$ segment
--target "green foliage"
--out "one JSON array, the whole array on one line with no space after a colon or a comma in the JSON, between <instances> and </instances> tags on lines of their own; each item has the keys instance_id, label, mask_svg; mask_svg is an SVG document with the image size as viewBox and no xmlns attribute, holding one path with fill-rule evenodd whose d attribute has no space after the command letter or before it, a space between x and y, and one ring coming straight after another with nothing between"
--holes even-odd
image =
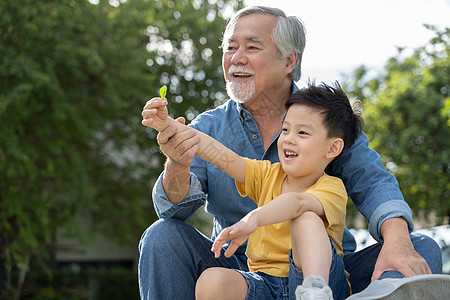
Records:
<instances>
[{"instance_id":1,"label":"green foliage","mask_svg":"<svg viewBox=\"0 0 450 300\"><path fill-rule=\"evenodd\" d=\"M136 279L137 269L120 268L104 269L99 268L90 270L80 271L76 271L68 269L63 269L55 271L53 276L49 277L44 274L39 272L31 274L23 288L22 296L24 299L43 300L87 300L94 299L98 300L125 299L139 299L138 283Z\"/></svg>"},{"instance_id":2,"label":"green foliage","mask_svg":"<svg viewBox=\"0 0 450 300\"><path fill-rule=\"evenodd\" d=\"M57 230L65 227L67 235L81 237L74 216L79 215L92 220L92 230L100 231L123 243L137 243L137 237L156 217L149 197L152 184L162 169L163 158L154 139L155 133L146 129L140 124L142 107L147 99L157 96L160 85L168 85L169 110L174 116L185 115L189 121L197 114L225 100L223 77L221 67L220 37L225 25L224 15L242 5L241 1L169 1L165 0L103 1L95 5L87 1L62 0L58 1L5 0L0 2L0 150L0 260L5 267L6 287L21 286L30 268L30 261L51 273L50 262L54 260ZM14 271L19 273L17 284L13 284L11 275Z\"/></svg>"},{"instance_id":3,"label":"green foliage","mask_svg":"<svg viewBox=\"0 0 450 300\"><path fill-rule=\"evenodd\" d=\"M355 97L364 101L365 130L371 142L371 147L379 153L387 169L397 177L403 194L415 213L424 212L434 212L440 217L450 216L450 76L450 28L441 31L432 26L426 26L437 35L426 46L416 49L409 56L403 54L401 50L397 57L391 58L386 65L384 73L371 80L366 79L367 71L364 66L355 71L353 82L347 84L347 91L351 91Z\"/></svg>"},{"instance_id":4,"label":"green foliage","mask_svg":"<svg viewBox=\"0 0 450 300\"><path fill-rule=\"evenodd\" d=\"M202 111L222 103L227 99L221 64L222 51L219 47L221 43L221 36L227 22L222 18L228 16L229 12L242 6L242 1L198 1L182 0L180 1L155 1L153 18L148 17L149 25L146 30L150 42L147 47L151 57L146 61L152 73L158 73L160 77L160 85L153 87L152 97L157 97L160 86L167 85L168 89L169 113L175 117L185 116L188 122Z\"/></svg>"}]
</instances>

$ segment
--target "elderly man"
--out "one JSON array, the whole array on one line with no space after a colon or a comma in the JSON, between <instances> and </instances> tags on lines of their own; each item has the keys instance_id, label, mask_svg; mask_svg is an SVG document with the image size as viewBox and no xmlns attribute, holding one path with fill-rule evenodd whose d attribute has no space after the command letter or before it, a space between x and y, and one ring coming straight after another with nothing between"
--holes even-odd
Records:
<instances>
[{"instance_id":1,"label":"elderly man","mask_svg":"<svg viewBox=\"0 0 450 300\"><path fill-rule=\"evenodd\" d=\"M194 299L196 281L204 270L211 267L221 267L248 271L244 244L230 259L222 255L217 260L211 252L212 242L220 231L238 221L250 211L256 208L255 202L248 197L243 198L238 194L234 180L209 163L196 156L198 137L190 131L177 132L174 125L158 134L158 142L167 159L164 171L153 188L153 199L156 210L161 219L150 226L144 233L140 241L139 280L141 299ZM230 20L224 33L222 66L230 100L213 110L200 114L190 125L214 138L240 155L255 159L278 161L276 142L285 112L284 106L287 98L298 89L294 83L300 79L301 60L305 44L305 33L302 23L296 17L287 17L281 10L265 7L249 7L237 12ZM358 292L366 288L372 279L409 277L422 274L441 273L442 264L439 246L432 240L424 236L409 235L413 225L411 212L400 191L396 179L384 169L378 154L369 148L367 137L363 134L351 148L326 169L327 173L342 179L357 209L368 219L370 232L380 242L365 250L354 252L356 244L348 230L344 233L343 242L345 267L349 274L353 292ZM211 240L184 222L204 203L208 212L214 215L214 226ZM385 285L389 293L395 293L395 288ZM440 283L432 279L428 286Z\"/></svg>"}]
</instances>

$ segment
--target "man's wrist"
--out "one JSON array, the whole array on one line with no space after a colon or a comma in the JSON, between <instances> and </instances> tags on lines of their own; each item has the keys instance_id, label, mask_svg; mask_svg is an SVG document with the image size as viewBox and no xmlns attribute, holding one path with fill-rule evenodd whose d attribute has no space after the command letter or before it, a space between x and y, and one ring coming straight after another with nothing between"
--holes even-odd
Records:
<instances>
[{"instance_id":1,"label":"man's wrist","mask_svg":"<svg viewBox=\"0 0 450 300\"><path fill-rule=\"evenodd\" d=\"M392 218L384 221L381 227L381 232L384 242L401 243L406 241L411 242L407 224L406 220L401 217Z\"/></svg>"},{"instance_id":2,"label":"man's wrist","mask_svg":"<svg viewBox=\"0 0 450 300\"><path fill-rule=\"evenodd\" d=\"M190 171L190 164L186 164L173 160L169 157L168 156L165 165L165 172L171 174L189 173Z\"/></svg>"}]
</instances>

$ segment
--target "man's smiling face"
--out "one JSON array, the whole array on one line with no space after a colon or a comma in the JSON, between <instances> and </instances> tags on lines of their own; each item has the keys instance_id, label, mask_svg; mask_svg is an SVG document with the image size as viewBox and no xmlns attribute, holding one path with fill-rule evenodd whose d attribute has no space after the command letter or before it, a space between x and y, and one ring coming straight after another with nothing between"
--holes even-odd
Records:
<instances>
[{"instance_id":1,"label":"man's smiling face","mask_svg":"<svg viewBox=\"0 0 450 300\"><path fill-rule=\"evenodd\" d=\"M286 76L285 72L286 64L285 59L279 57L278 51L271 37L272 32L277 22L277 17L266 14L254 14L239 18L234 26L224 37L223 53L222 64L228 93L231 98L239 102L245 102L262 93L267 89L274 89L279 88L281 80Z\"/></svg>"}]
</instances>

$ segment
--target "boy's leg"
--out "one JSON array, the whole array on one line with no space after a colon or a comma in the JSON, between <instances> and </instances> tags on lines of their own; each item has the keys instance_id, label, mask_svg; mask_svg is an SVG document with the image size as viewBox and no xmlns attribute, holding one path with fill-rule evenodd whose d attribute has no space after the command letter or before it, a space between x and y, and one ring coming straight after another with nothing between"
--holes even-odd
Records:
<instances>
[{"instance_id":1,"label":"boy's leg","mask_svg":"<svg viewBox=\"0 0 450 300\"><path fill-rule=\"evenodd\" d=\"M177 219L161 219L150 226L143 234L139 246L140 253L138 270L139 284L141 299L195 299L195 285L198 278L205 269L212 267L221 267L246 270L246 261L240 261L237 255L226 259L223 254L219 259L216 259L211 251L212 241L188 224L181 220Z\"/></svg>"},{"instance_id":2,"label":"boy's leg","mask_svg":"<svg viewBox=\"0 0 450 300\"><path fill-rule=\"evenodd\" d=\"M350 281L352 288L352 292L355 293L362 291L370 284L372 275L382 244L376 244L368 247L356 252L344 255L344 262L346 270L350 273ZM420 234L411 234L411 240L415 249L427 262L433 274L438 274L442 273L442 255L439 247L434 240L427 236ZM383 274L380 279L387 278L403 278L404 276L398 272L390 271Z\"/></svg>"},{"instance_id":3,"label":"boy's leg","mask_svg":"<svg viewBox=\"0 0 450 300\"><path fill-rule=\"evenodd\" d=\"M291 264L289 274L289 291L290 299L295 299L295 293L296 287L302 283L304 278L308 275L318 275L322 277L332 290L334 299L344 299L348 294L348 285L342 259L337 253L334 243L328 236L321 218L314 213L310 212L306 212L297 218L291 221L292 254L290 258Z\"/></svg>"},{"instance_id":4,"label":"boy's leg","mask_svg":"<svg viewBox=\"0 0 450 300\"><path fill-rule=\"evenodd\" d=\"M329 272L332 258L332 251L329 239L322 220L318 215L312 212L304 212L298 217L292 220L290 224L292 251L293 262L297 269L301 269L305 277L309 275L317 275L322 277L328 285Z\"/></svg>"},{"instance_id":5,"label":"boy's leg","mask_svg":"<svg viewBox=\"0 0 450 300\"><path fill-rule=\"evenodd\" d=\"M348 284L344 268L344 264L342 259L337 252L333 241L329 239L332 249L332 257L333 257L330 269L329 270L329 282L328 284L332 291L335 300L340 300L345 299L348 295ZM296 268L292 260L292 256L290 256L289 284L289 295L290 299L295 299L295 291L298 285L302 284L304 279L302 271Z\"/></svg>"}]
</instances>

